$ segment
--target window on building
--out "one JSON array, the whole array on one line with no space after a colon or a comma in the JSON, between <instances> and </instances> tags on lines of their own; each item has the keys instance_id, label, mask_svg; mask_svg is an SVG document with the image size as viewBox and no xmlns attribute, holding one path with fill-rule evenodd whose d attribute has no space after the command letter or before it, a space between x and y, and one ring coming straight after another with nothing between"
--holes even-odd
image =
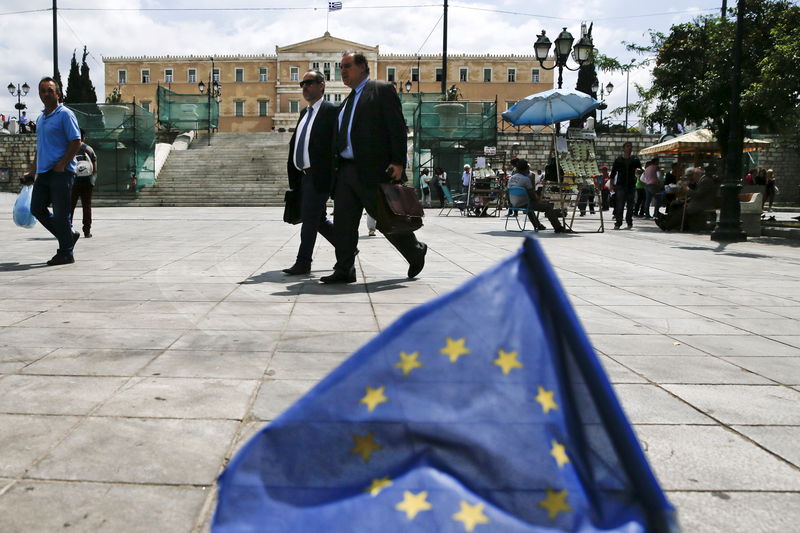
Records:
<instances>
[{"instance_id":1,"label":"window on building","mask_svg":"<svg viewBox=\"0 0 800 533\"><path fill-rule=\"evenodd\" d=\"M118 70L118 84L122 85L127 83L127 71L125 70Z\"/></svg>"},{"instance_id":2,"label":"window on building","mask_svg":"<svg viewBox=\"0 0 800 533\"><path fill-rule=\"evenodd\" d=\"M266 67L260 67L259 70L259 80L260 82L264 82L268 81L268 68Z\"/></svg>"},{"instance_id":3,"label":"window on building","mask_svg":"<svg viewBox=\"0 0 800 533\"><path fill-rule=\"evenodd\" d=\"M489 115L489 114L492 110L494 103L492 102L483 102L482 109L482 113L484 116Z\"/></svg>"},{"instance_id":4,"label":"window on building","mask_svg":"<svg viewBox=\"0 0 800 533\"><path fill-rule=\"evenodd\" d=\"M240 117L244 116L244 101L236 101L234 102L235 106L235 116Z\"/></svg>"},{"instance_id":5,"label":"window on building","mask_svg":"<svg viewBox=\"0 0 800 533\"><path fill-rule=\"evenodd\" d=\"M396 81L396 68L394 67L387 67L387 76L386 80L391 83L392 82Z\"/></svg>"},{"instance_id":6,"label":"window on building","mask_svg":"<svg viewBox=\"0 0 800 533\"><path fill-rule=\"evenodd\" d=\"M442 69L441 67L437 67L435 70L435 81L440 82L442 81L443 77L442 73L443 73Z\"/></svg>"},{"instance_id":7,"label":"window on building","mask_svg":"<svg viewBox=\"0 0 800 533\"><path fill-rule=\"evenodd\" d=\"M147 100L142 100L141 103L141 107L147 111L149 112L151 109L151 101Z\"/></svg>"},{"instance_id":8,"label":"window on building","mask_svg":"<svg viewBox=\"0 0 800 533\"><path fill-rule=\"evenodd\" d=\"M290 67L290 81L299 81L299 67Z\"/></svg>"},{"instance_id":9,"label":"window on building","mask_svg":"<svg viewBox=\"0 0 800 533\"><path fill-rule=\"evenodd\" d=\"M217 81L219 84L220 80L220 70L219 68L215 68L214 67L212 77L213 75L213 81Z\"/></svg>"},{"instance_id":10,"label":"window on building","mask_svg":"<svg viewBox=\"0 0 800 533\"><path fill-rule=\"evenodd\" d=\"M165 83L172 83L173 81L173 69L167 67L164 71L164 79Z\"/></svg>"},{"instance_id":11,"label":"window on building","mask_svg":"<svg viewBox=\"0 0 800 533\"><path fill-rule=\"evenodd\" d=\"M298 113L299 111L299 100L289 100L289 112L292 113Z\"/></svg>"},{"instance_id":12,"label":"window on building","mask_svg":"<svg viewBox=\"0 0 800 533\"><path fill-rule=\"evenodd\" d=\"M516 68L509 68L508 71L507 78L507 82L512 83L516 82Z\"/></svg>"},{"instance_id":13,"label":"window on building","mask_svg":"<svg viewBox=\"0 0 800 533\"><path fill-rule=\"evenodd\" d=\"M483 81L486 82L491 82L492 80L492 69L490 68L484 68L483 71Z\"/></svg>"},{"instance_id":14,"label":"window on building","mask_svg":"<svg viewBox=\"0 0 800 533\"><path fill-rule=\"evenodd\" d=\"M324 63L323 64L323 72L322 72L326 81L330 81L331 79L331 64L330 62L326 62Z\"/></svg>"},{"instance_id":15,"label":"window on building","mask_svg":"<svg viewBox=\"0 0 800 533\"><path fill-rule=\"evenodd\" d=\"M344 96L340 93L338 93L334 95L334 102L337 103L341 103L342 101L342 96Z\"/></svg>"},{"instance_id":16,"label":"window on building","mask_svg":"<svg viewBox=\"0 0 800 533\"><path fill-rule=\"evenodd\" d=\"M323 96L324 100L330 102L331 100L331 95L329 94L324 94Z\"/></svg>"},{"instance_id":17,"label":"window on building","mask_svg":"<svg viewBox=\"0 0 800 533\"><path fill-rule=\"evenodd\" d=\"M238 67L236 68L235 69L235 82L244 82L244 68Z\"/></svg>"},{"instance_id":18,"label":"window on building","mask_svg":"<svg viewBox=\"0 0 800 533\"><path fill-rule=\"evenodd\" d=\"M141 83L145 84L150 83L150 70L148 69L142 69L141 74Z\"/></svg>"},{"instance_id":19,"label":"window on building","mask_svg":"<svg viewBox=\"0 0 800 533\"><path fill-rule=\"evenodd\" d=\"M311 67L313 70L320 71L320 62L312 62Z\"/></svg>"},{"instance_id":20,"label":"window on building","mask_svg":"<svg viewBox=\"0 0 800 533\"><path fill-rule=\"evenodd\" d=\"M461 67L459 70L459 78L460 82L467 82L468 80L468 68L466 67Z\"/></svg>"},{"instance_id":21,"label":"window on building","mask_svg":"<svg viewBox=\"0 0 800 533\"><path fill-rule=\"evenodd\" d=\"M336 81L340 81L341 79L341 65L340 61L335 63L334 80Z\"/></svg>"},{"instance_id":22,"label":"window on building","mask_svg":"<svg viewBox=\"0 0 800 533\"><path fill-rule=\"evenodd\" d=\"M187 81L190 83L196 83L197 81L197 72L195 68L189 68L188 71Z\"/></svg>"},{"instance_id":23,"label":"window on building","mask_svg":"<svg viewBox=\"0 0 800 533\"><path fill-rule=\"evenodd\" d=\"M508 110L512 107L518 102L514 101L506 101L505 103L506 107L505 110Z\"/></svg>"},{"instance_id":24,"label":"window on building","mask_svg":"<svg viewBox=\"0 0 800 533\"><path fill-rule=\"evenodd\" d=\"M540 70L537 68L533 68L531 72L531 81L534 83L539 83L540 81Z\"/></svg>"},{"instance_id":25,"label":"window on building","mask_svg":"<svg viewBox=\"0 0 800 533\"><path fill-rule=\"evenodd\" d=\"M268 116L268 100L259 100L258 103L258 110L259 116L263 117Z\"/></svg>"},{"instance_id":26,"label":"window on building","mask_svg":"<svg viewBox=\"0 0 800 533\"><path fill-rule=\"evenodd\" d=\"M419 68L417 67L412 67L411 72L411 81L414 82L419 82Z\"/></svg>"}]
</instances>

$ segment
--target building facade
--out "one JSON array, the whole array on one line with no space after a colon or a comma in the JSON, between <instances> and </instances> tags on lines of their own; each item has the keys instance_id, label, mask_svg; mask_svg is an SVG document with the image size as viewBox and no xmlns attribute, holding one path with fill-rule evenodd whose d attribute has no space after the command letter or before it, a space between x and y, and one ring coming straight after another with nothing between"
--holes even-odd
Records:
<instances>
[{"instance_id":1,"label":"building facade","mask_svg":"<svg viewBox=\"0 0 800 533\"><path fill-rule=\"evenodd\" d=\"M135 101L145 108L155 112L157 85L162 85L179 94L199 94L198 84L202 81L207 90L214 79L222 86L219 131L227 132L267 131L293 128L304 103L298 81L309 68L322 71L327 80L325 98L335 103L341 102L351 90L342 83L339 68L342 52L352 50L363 52L369 61L371 78L395 83L399 91L404 92L410 85L410 92L441 92L442 55L380 54L378 46L370 46L334 37L327 32L321 37L277 48L274 55L245 55L208 57L186 56L139 57L104 57L106 93L118 87L125 102ZM499 114L521 98L553 87L553 71L541 69L534 56L461 54L448 56L447 85L456 84L463 99L475 101L497 101Z\"/></svg>"}]
</instances>

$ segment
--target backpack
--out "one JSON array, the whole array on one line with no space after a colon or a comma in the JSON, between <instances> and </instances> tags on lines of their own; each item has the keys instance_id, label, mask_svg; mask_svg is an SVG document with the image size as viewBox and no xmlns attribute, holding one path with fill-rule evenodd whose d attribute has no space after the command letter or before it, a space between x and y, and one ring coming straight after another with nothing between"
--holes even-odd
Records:
<instances>
[{"instance_id":1,"label":"backpack","mask_svg":"<svg viewBox=\"0 0 800 533\"><path fill-rule=\"evenodd\" d=\"M76 155L75 159L77 164L76 171L76 177L91 177L93 173L93 165L91 161L85 153Z\"/></svg>"}]
</instances>

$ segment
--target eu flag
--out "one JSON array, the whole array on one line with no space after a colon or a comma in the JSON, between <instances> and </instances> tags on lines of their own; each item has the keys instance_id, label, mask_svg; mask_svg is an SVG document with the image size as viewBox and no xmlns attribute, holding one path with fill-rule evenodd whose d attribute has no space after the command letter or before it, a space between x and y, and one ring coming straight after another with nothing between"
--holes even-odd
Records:
<instances>
[{"instance_id":1,"label":"eu flag","mask_svg":"<svg viewBox=\"0 0 800 533\"><path fill-rule=\"evenodd\" d=\"M529 237L519 252L451 293L410 311L356 353L250 441L231 462L219 480L218 504L212 526L215 533L242 532L510 532L601 531L605 532L678 531L673 510L658 485L604 373L552 269L537 242Z\"/></svg>"}]
</instances>

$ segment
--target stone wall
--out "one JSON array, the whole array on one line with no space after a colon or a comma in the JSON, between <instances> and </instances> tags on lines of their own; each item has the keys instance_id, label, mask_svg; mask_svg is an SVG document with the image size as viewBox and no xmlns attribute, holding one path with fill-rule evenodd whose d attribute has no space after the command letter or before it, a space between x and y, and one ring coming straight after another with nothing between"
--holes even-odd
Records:
<instances>
[{"instance_id":1,"label":"stone wall","mask_svg":"<svg viewBox=\"0 0 800 533\"><path fill-rule=\"evenodd\" d=\"M10 172L0 172L0 192L10 192L17 193L20 189L19 180L25 172L27 172L35 154L36 140L35 134L19 134L17 135L0 135L0 170L5 169L10 169Z\"/></svg>"},{"instance_id":2,"label":"stone wall","mask_svg":"<svg viewBox=\"0 0 800 533\"><path fill-rule=\"evenodd\" d=\"M776 198L776 204L800 205L800 139L796 136L784 136L772 135L763 137L773 142L770 149L759 153L759 166L774 169L780 192ZM518 156L527 160L533 169L543 170L546 164L552 139L552 133L512 132L498 132L498 150L504 150L510 155L513 147ZM658 142L659 135L619 134L602 134L597 137L595 144L599 167L604 164L610 167L613 161L621 152L622 144L627 141L633 142L634 152ZM665 157L663 163L667 164L675 160L674 157Z\"/></svg>"}]
</instances>

